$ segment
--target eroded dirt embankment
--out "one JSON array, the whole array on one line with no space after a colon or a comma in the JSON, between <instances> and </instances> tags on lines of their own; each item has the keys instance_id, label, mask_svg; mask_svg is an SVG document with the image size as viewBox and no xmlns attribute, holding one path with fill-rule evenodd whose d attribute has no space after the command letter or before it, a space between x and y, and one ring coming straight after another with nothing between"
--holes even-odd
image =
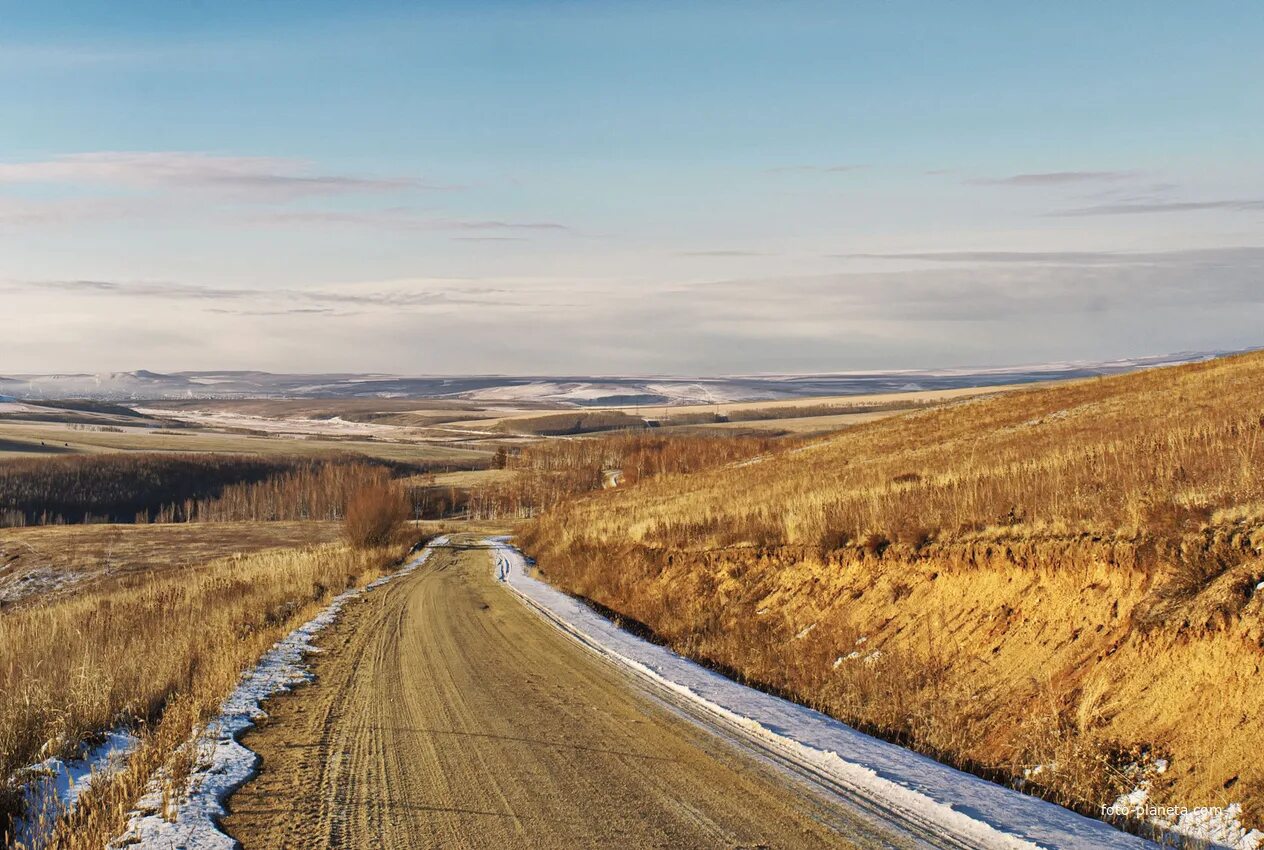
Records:
<instances>
[{"instance_id":1,"label":"eroded dirt embankment","mask_svg":"<svg viewBox=\"0 0 1264 850\"><path fill-rule=\"evenodd\" d=\"M1003 539L826 552L802 546L691 551L598 545L576 538L564 548L538 538L527 543L549 580L640 623L677 649L752 682L796 698L864 729L997 779L1028 776L1029 789L1093 813L1144 779L1135 768L1166 758L1170 769L1151 777L1151 800L1193 807L1246 803L1245 821L1264 821L1264 702L1259 699L1261 663L1264 659L1264 562L1258 557L1259 540L1240 530L1222 529L1204 540L1204 556L1226 558L1219 575L1185 595L1143 546L1088 537Z\"/></svg>"}]
</instances>

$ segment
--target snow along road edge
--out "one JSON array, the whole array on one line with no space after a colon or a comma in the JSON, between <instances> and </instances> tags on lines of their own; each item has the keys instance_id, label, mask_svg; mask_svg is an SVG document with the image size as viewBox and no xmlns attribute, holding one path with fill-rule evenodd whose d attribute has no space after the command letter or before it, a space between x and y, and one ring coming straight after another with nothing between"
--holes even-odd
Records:
<instances>
[{"instance_id":1,"label":"snow along road edge","mask_svg":"<svg viewBox=\"0 0 1264 850\"><path fill-rule=\"evenodd\" d=\"M318 651L311 641L327 626L333 623L346 603L423 565L435 549L447 544L447 535L434 538L418 555L401 568L366 585L337 595L318 615L276 643L252 669L243 674L240 684L222 705L219 715L193 740L184 746L196 747L196 761L186 787L186 796L165 818L162 775L151 780L130 816L127 829L109 847L199 850L234 850L238 843L219 829L219 819L225 815L224 803L231 794L254 775L260 758L237 739L266 714L260 704L267 698L313 680L314 676L304 662L305 655Z\"/></svg>"},{"instance_id":2,"label":"snow along road edge","mask_svg":"<svg viewBox=\"0 0 1264 850\"><path fill-rule=\"evenodd\" d=\"M498 578L530 607L581 644L691 705L721 729L736 733L762 750L771 750L801 773L861 806L903 823L915 834L941 835L978 850L1107 850L1111 848L1154 848L1158 845L1056 805L965 773L899 746L868 736L822 713L742 685L662 647L625 632L584 604L529 574L526 558L503 537L487 537L484 543L492 549Z\"/></svg>"}]
</instances>

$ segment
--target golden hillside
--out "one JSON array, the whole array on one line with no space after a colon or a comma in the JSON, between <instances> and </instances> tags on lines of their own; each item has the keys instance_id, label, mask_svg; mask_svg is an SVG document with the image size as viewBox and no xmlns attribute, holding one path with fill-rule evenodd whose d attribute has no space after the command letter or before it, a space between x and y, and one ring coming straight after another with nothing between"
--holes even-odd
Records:
<instances>
[{"instance_id":1,"label":"golden hillside","mask_svg":"<svg viewBox=\"0 0 1264 850\"><path fill-rule=\"evenodd\" d=\"M671 475L563 503L527 527L523 541L549 579L648 626L680 650L872 731L989 776L1009 780L1031 771L1026 787L1091 813L1136 785L1145 766L1163 757L1172 768L1152 777L1152 798L1189 806L1246 803L1246 820L1264 821L1264 715L1258 698L1264 654L1264 559L1264 354L1254 353L1203 363L973 400L864 425L814 442L693 475Z\"/></svg>"}]
</instances>

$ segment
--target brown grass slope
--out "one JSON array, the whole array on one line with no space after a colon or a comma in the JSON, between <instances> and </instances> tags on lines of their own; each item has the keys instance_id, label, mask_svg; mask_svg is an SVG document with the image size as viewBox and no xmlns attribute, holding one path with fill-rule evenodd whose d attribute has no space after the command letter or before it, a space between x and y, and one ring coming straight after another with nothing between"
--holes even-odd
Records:
<instances>
[{"instance_id":1,"label":"brown grass slope","mask_svg":"<svg viewBox=\"0 0 1264 850\"><path fill-rule=\"evenodd\" d=\"M855 725L987 775L1009 779L1041 765L1026 787L1091 813L1137 783L1131 765L1167 757L1172 768L1156 779L1151 799L1191 806L1243 801L1248 822L1264 823L1264 709L1259 698L1264 657L1264 499L1264 353L975 400L877 422L751 461L564 501L527 527L523 543L552 581L645 624L678 649L827 711Z\"/></svg>"}]
</instances>

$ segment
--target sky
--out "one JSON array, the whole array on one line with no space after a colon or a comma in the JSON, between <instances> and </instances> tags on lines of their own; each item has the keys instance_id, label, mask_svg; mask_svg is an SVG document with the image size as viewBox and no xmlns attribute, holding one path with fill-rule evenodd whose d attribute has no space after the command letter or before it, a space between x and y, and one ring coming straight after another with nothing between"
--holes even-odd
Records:
<instances>
[{"instance_id":1,"label":"sky","mask_svg":"<svg viewBox=\"0 0 1264 850\"><path fill-rule=\"evenodd\" d=\"M736 374L1005 365L1264 346L1264 4L1249 2L748 2L237 2L0 2L0 374L203 369L469 374Z\"/></svg>"}]
</instances>

